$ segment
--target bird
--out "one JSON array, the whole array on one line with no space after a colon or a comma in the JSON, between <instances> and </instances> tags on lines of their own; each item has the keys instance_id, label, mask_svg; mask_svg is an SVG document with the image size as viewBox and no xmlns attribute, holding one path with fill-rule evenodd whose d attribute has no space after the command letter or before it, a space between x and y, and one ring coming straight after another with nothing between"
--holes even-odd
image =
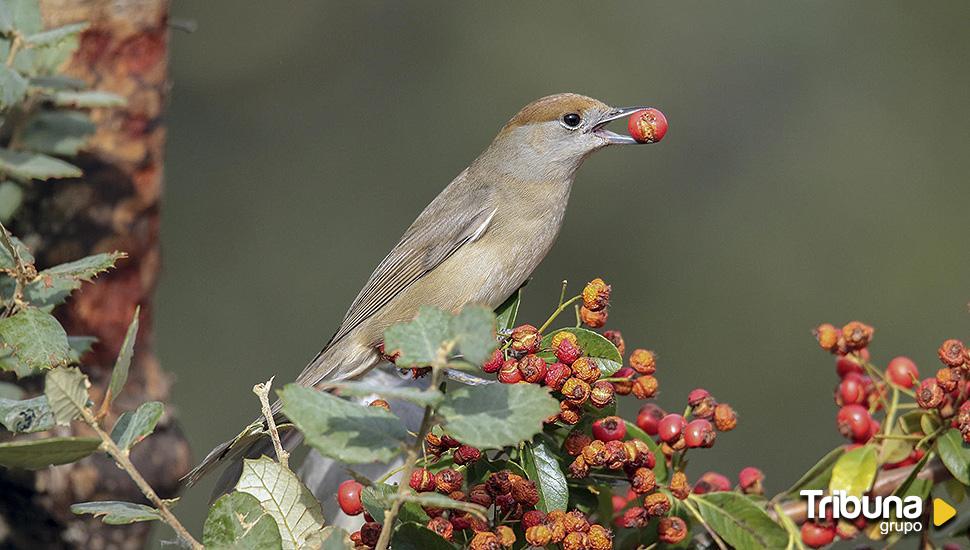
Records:
<instances>
[{"instance_id":1,"label":"bird","mask_svg":"<svg viewBox=\"0 0 970 550\"><path fill-rule=\"evenodd\" d=\"M381 346L386 328L412 320L421 306L431 306L454 312L469 304L479 304L494 309L520 288L551 249L563 225L568 199L578 169L589 155L608 146L643 143L633 138L607 130L606 125L649 107L614 108L601 101L575 93L560 93L539 98L519 110L500 130L488 147L426 206L364 284L333 336L295 379L299 385L318 388L336 382L357 379L382 362ZM272 453L260 418L235 438L214 448L183 480L190 486L224 461L241 464L241 459ZM661 140L667 129L662 114L652 127L652 143ZM218 485L231 488L234 476L229 468ZM273 405L273 413L281 418L279 401Z\"/></svg>"}]
</instances>

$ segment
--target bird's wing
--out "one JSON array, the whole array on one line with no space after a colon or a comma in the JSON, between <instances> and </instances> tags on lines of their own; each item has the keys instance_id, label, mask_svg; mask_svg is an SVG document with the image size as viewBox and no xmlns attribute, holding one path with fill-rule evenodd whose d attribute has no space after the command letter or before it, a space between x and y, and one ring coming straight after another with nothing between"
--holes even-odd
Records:
<instances>
[{"instance_id":1,"label":"bird's wing","mask_svg":"<svg viewBox=\"0 0 970 550\"><path fill-rule=\"evenodd\" d=\"M481 237L489 226L496 212L494 207L483 207L465 215L456 215L452 212L425 211L412 225L397 244L375 270L349 309L340 327L327 346L339 340L383 307L404 290L442 263L464 245Z\"/></svg>"}]
</instances>

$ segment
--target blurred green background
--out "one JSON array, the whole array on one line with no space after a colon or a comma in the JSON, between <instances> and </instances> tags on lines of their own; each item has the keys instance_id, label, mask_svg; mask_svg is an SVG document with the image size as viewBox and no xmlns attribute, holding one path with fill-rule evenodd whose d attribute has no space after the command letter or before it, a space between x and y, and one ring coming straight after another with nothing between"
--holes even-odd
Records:
<instances>
[{"instance_id":1,"label":"blurred green background","mask_svg":"<svg viewBox=\"0 0 970 550\"><path fill-rule=\"evenodd\" d=\"M615 289L609 327L622 329L629 347L651 347L660 354L661 405L680 410L688 390L702 385L741 412L740 427L691 459L692 479L711 468L732 476L749 463L765 470L770 493L784 488L840 439L834 427L834 361L816 348L809 329L820 322L859 319L878 327L872 356L880 365L896 354L911 354L925 374L936 370L935 349L945 336L970 337L970 247L970 154L968 3L664 3L174 2L172 16L198 22L197 33L172 33L172 81L163 237L165 270L158 298L157 332L163 365L177 376L173 397L197 456L233 434L258 412L251 386L275 374L280 385L292 379L328 339L359 287L421 209L484 148L509 117L533 98L559 91L583 92L615 105L650 104L665 111L671 128L661 145L606 150L592 157L579 172L562 235L528 287L524 319L540 322L556 303L561 278L572 281L574 290L593 276L603 276ZM198 532L212 479L187 494L180 508Z\"/></svg>"}]
</instances>

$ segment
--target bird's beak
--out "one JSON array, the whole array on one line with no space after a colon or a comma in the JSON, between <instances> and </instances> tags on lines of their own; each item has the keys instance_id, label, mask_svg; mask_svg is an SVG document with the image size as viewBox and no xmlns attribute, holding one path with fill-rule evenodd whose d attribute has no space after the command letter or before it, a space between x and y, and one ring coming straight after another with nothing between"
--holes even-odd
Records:
<instances>
[{"instance_id":1,"label":"bird's beak","mask_svg":"<svg viewBox=\"0 0 970 550\"><path fill-rule=\"evenodd\" d=\"M627 135L621 135L606 129L605 126L610 122L627 117L638 111L649 108L645 106L634 106L636 107L616 108L606 113L591 127L591 131L607 140L608 144L640 144L635 139Z\"/></svg>"}]
</instances>

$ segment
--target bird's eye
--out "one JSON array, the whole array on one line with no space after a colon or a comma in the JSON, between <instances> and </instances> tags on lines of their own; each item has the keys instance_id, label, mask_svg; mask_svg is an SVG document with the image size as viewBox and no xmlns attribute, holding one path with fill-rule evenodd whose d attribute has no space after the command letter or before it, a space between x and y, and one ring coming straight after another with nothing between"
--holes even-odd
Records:
<instances>
[{"instance_id":1,"label":"bird's eye","mask_svg":"<svg viewBox=\"0 0 970 550\"><path fill-rule=\"evenodd\" d=\"M578 127L581 122L581 118L579 114L574 113L570 113L562 116L562 123L566 128L570 129L574 129Z\"/></svg>"}]
</instances>

